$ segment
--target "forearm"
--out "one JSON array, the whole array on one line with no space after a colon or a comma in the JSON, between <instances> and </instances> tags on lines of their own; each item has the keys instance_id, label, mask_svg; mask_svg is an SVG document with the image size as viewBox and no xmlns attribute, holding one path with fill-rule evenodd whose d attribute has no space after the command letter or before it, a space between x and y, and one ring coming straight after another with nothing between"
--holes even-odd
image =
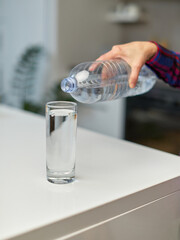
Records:
<instances>
[{"instance_id":1,"label":"forearm","mask_svg":"<svg viewBox=\"0 0 180 240\"><path fill-rule=\"evenodd\" d=\"M157 75L160 78L172 86L179 88L180 88L180 53L177 53L173 51L171 51L154 42L156 45L158 49L155 55L148 61L146 63Z\"/></svg>"}]
</instances>

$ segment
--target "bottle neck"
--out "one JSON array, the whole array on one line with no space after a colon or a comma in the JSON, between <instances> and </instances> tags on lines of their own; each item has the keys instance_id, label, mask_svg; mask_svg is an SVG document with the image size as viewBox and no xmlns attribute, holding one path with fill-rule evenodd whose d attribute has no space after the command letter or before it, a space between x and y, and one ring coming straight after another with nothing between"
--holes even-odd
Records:
<instances>
[{"instance_id":1,"label":"bottle neck","mask_svg":"<svg viewBox=\"0 0 180 240\"><path fill-rule=\"evenodd\" d=\"M77 88L77 83L76 79L72 77L70 77L63 79L61 82L61 88L64 92L69 93L74 92Z\"/></svg>"}]
</instances>

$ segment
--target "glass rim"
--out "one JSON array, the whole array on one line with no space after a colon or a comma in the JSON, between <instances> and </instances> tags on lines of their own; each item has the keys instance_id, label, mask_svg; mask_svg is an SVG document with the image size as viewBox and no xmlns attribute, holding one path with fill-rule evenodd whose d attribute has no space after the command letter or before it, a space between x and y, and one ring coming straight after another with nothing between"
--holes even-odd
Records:
<instances>
[{"instance_id":1,"label":"glass rim","mask_svg":"<svg viewBox=\"0 0 180 240\"><path fill-rule=\"evenodd\" d=\"M48 107L58 108L65 107L74 107L72 106L77 107L77 103L68 101L49 101L51 102L47 102L46 105Z\"/></svg>"}]
</instances>

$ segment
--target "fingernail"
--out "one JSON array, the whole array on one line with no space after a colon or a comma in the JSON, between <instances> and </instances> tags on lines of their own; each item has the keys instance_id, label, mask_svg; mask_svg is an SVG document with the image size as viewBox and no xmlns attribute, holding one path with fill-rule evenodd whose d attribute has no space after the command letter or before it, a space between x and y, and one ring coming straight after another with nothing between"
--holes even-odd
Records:
<instances>
[{"instance_id":1,"label":"fingernail","mask_svg":"<svg viewBox=\"0 0 180 240\"><path fill-rule=\"evenodd\" d=\"M135 84L133 83L129 83L130 88L134 88L135 86Z\"/></svg>"}]
</instances>

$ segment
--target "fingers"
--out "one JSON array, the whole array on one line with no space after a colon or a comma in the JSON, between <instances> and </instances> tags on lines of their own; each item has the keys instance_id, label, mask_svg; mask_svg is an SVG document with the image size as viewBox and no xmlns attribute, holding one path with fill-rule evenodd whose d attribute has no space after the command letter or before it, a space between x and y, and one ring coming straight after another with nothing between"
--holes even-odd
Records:
<instances>
[{"instance_id":1,"label":"fingers","mask_svg":"<svg viewBox=\"0 0 180 240\"><path fill-rule=\"evenodd\" d=\"M93 63L89 68L89 71L93 71L102 63L98 62Z\"/></svg>"},{"instance_id":2,"label":"fingers","mask_svg":"<svg viewBox=\"0 0 180 240\"><path fill-rule=\"evenodd\" d=\"M140 66L136 67L132 67L132 69L129 79L129 86L130 88L134 88L135 87L138 80L139 73L141 68Z\"/></svg>"},{"instance_id":3,"label":"fingers","mask_svg":"<svg viewBox=\"0 0 180 240\"><path fill-rule=\"evenodd\" d=\"M97 59L96 58L97 64L96 62L89 67L90 72L91 71L94 71L100 63L97 62L100 61L104 61L109 60L114 58L114 54L112 50L102 55Z\"/></svg>"},{"instance_id":4,"label":"fingers","mask_svg":"<svg viewBox=\"0 0 180 240\"><path fill-rule=\"evenodd\" d=\"M104 61L109 60L115 58L114 50L113 52L112 50L102 55L97 59L95 60L98 61Z\"/></svg>"},{"instance_id":5,"label":"fingers","mask_svg":"<svg viewBox=\"0 0 180 240\"><path fill-rule=\"evenodd\" d=\"M141 68L145 62L144 52L142 55L141 53L143 50L143 48L138 47L137 43L129 43L131 44L121 45L116 45L112 47L112 50L102 55L98 58L95 60L98 62L93 63L89 68L90 71L94 71L101 63L101 61L104 61L116 59L120 59L120 58L126 61L131 67L131 73L129 79L129 86L130 88L134 88L135 87L138 80L139 73L141 69ZM103 68L102 75L103 79L105 79L107 78L107 74L109 74L106 69Z\"/></svg>"}]
</instances>

